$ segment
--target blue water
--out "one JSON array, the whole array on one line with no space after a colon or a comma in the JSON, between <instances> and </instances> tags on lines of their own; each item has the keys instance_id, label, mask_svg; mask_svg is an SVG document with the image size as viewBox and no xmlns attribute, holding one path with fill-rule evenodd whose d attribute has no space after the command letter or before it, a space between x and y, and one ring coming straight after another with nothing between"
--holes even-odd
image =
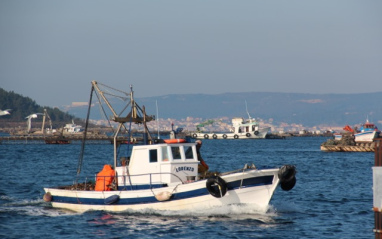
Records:
<instances>
[{"instance_id":1,"label":"blue water","mask_svg":"<svg viewBox=\"0 0 382 239\"><path fill-rule=\"evenodd\" d=\"M254 163L258 168L271 167L279 167L285 164L292 164L297 166L297 183L294 189L287 192L277 189L267 212L261 212L254 208L242 206L233 206L204 211L161 212L153 211L130 211L122 213L96 212L77 213L52 208L42 200L43 187L71 184L75 179L80 148L81 144L59 145L50 145L30 143L16 144L0 143L0 161L1 165L0 190L0 238L169 238L373 238L374 217L373 216L372 167L374 163L374 153L320 152L320 144L327 138L293 138L282 140L203 140L202 155L212 171L224 171L241 168L247 163ZM112 163L112 144L94 144L86 146L86 155L83 168L85 174L94 175L106 163Z\"/></svg>"}]
</instances>

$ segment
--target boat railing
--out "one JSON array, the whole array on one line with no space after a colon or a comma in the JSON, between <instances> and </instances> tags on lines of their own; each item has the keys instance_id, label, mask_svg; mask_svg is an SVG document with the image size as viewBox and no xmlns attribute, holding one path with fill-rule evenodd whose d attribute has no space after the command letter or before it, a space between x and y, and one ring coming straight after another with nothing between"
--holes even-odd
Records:
<instances>
[{"instance_id":1,"label":"boat railing","mask_svg":"<svg viewBox=\"0 0 382 239\"><path fill-rule=\"evenodd\" d=\"M94 182L88 179L92 177L85 177L85 183L78 183L72 186L64 186L60 188L64 189L69 188L77 190L95 190L95 185L97 181L97 178L101 178L103 182L103 189L109 188L112 190L136 190L151 189L163 187L167 187L168 186L167 182L163 182L155 180L155 182L153 177L156 175L169 175L174 177L178 180L181 185L187 182L183 181L178 175L171 173L151 173L147 174L125 175L115 176L114 180L110 180L110 176L100 176L94 175ZM147 183L134 183L137 182L142 182L142 180L137 179L140 177L148 177Z\"/></svg>"},{"instance_id":2,"label":"boat railing","mask_svg":"<svg viewBox=\"0 0 382 239\"><path fill-rule=\"evenodd\" d=\"M164 182L157 180L154 181L154 176L157 175L161 176L168 175L175 177L181 184L186 183L182 181L182 180L179 176L173 173L149 173L145 174L125 175L123 175L117 176L118 188L119 191L120 189L127 190L134 190L151 189L161 187L168 187L167 182ZM148 177L148 180L145 181L137 178L141 178L143 177ZM148 182L148 184L146 183L134 183L137 182L143 182L141 181Z\"/></svg>"},{"instance_id":3,"label":"boat railing","mask_svg":"<svg viewBox=\"0 0 382 239\"><path fill-rule=\"evenodd\" d=\"M251 170L256 169L256 166L253 164L250 165L246 164L245 164L243 168L227 172L219 174L221 175L224 176L222 175L227 175L239 172L245 172L247 170Z\"/></svg>"}]
</instances>

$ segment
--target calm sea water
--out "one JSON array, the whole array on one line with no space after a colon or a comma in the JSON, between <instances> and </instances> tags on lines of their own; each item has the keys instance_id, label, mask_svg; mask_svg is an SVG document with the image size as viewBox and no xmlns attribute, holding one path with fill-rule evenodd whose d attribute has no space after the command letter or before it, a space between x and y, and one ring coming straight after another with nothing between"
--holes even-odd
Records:
<instances>
[{"instance_id":1,"label":"calm sea water","mask_svg":"<svg viewBox=\"0 0 382 239\"><path fill-rule=\"evenodd\" d=\"M169 212L145 211L117 213L101 212L89 212L81 214L52 208L42 200L43 187L71 184L75 178L80 148L80 144L63 145L27 144L15 144L3 143L0 147L0 159L2 176L0 178L0 238L170 238L373 238L374 219L373 214L372 169L375 153L320 152L320 144L327 138L292 138L284 140L205 140L202 149L202 156L209 165L211 170L223 171L241 168L247 163L254 163L258 168L271 167L279 167L285 164L292 164L297 166L297 185L290 191L276 190L268 210L264 212L245 206L234 206L214 209L209 211L191 211ZM101 169L104 163L112 163L112 145L107 144L86 145L86 156L84 160L83 173L93 175Z\"/></svg>"}]
</instances>

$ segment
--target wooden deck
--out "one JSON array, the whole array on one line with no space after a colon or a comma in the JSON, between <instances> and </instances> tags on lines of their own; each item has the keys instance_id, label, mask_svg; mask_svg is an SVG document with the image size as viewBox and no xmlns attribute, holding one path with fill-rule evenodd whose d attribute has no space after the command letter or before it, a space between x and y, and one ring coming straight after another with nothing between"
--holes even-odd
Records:
<instances>
[{"instance_id":1,"label":"wooden deck","mask_svg":"<svg viewBox=\"0 0 382 239\"><path fill-rule=\"evenodd\" d=\"M321 150L323 151L338 152L374 152L375 150L375 142L359 142L361 143L356 143L356 145L355 146L341 145L326 145L322 144L321 146Z\"/></svg>"}]
</instances>

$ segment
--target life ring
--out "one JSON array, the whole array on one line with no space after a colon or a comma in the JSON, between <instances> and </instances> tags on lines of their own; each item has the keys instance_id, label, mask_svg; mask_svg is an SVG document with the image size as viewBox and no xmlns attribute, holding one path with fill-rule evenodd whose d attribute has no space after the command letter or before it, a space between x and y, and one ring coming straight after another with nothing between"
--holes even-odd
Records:
<instances>
[{"instance_id":1,"label":"life ring","mask_svg":"<svg viewBox=\"0 0 382 239\"><path fill-rule=\"evenodd\" d=\"M208 139L209 137L208 133L207 135L206 133L204 136L205 139Z\"/></svg>"},{"instance_id":2,"label":"life ring","mask_svg":"<svg viewBox=\"0 0 382 239\"><path fill-rule=\"evenodd\" d=\"M227 139L227 135L225 134L224 133L222 137L224 138L222 139Z\"/></svg>"},{"instance_id":3,"label":"life ring","mask_svg":"<svg viewBox=\"0 0 382 239\"><path fill-rule=\"evenodd\" d=\"M187 141L184 139L165 139L164 142L168 144L177 143L184 143Z\"/></svg>"},{"instance_id":4,"label":"life ring","mask_svg":"<svg viewBox=\"0 0 382 239\"><path fill-rule=\"evenodd\" d=\"M197 134L195 132L192 136L193 138L197 138Z\"/></svg>"},{"instance_id":5,"label":"life ring","mask_svg":"<svg viewBox=\"0 0 382 239\"><path fill-rule=\"evenodd\" d=\"M210 178L209 177L206 183L206 187L209 193L213 196L217 198L221 198L221 197L225 196L225 195L227 191L227 185L225 181L221 177L217 176L214 176Z\"/></svg>"},{"instance_id":6,"label":"life ring","mask_svg":"<svg viewBox=\"0 0 382 239\"><path fill-rule=\"evenodd\" d=\"M257 136L259 133L259 131L255 131L254 134Z\"/></svg>"},{"instance_id":7,"label":"life ring","mask_svg":"<svg viewBox=\"0 0 382 239\"><path fill-rule=\"evenodd\" d=\"M239 137L236 133L234 136L234 139L238 139Z\"/></svg>"},{"instance_id":8,"label":"life ring","mask_svg":"<svg viewBox=\"0 0 382 239\"><path fill-rule=\"evenodd\" d=\"M250 133L246 133L246 136L249 137L252 135Z\"/></svg>"},{"instance_id":9,"label":"life ring","mask_svg":"<svg viewBox=\"0 0 382 239\"><path fill-rule=\"evenodd\" d=\"M295 166L291 165L283 165L279 170L278 175L280 182L281 188L286 191L288 191L292 189L295 186L296 182L296 176L295 178L296 171Z\"/></svg>"},{"instance_id":10,"label":"life ring","mask_svg":"<svg viewBox=\"0 0 382 239\"><path fill-rule=\"evenodd\" d=\"M212 139L217 139L217 135L215 134L214 133L212 137L214 138Z\"/></svg>"}]
</instances>

